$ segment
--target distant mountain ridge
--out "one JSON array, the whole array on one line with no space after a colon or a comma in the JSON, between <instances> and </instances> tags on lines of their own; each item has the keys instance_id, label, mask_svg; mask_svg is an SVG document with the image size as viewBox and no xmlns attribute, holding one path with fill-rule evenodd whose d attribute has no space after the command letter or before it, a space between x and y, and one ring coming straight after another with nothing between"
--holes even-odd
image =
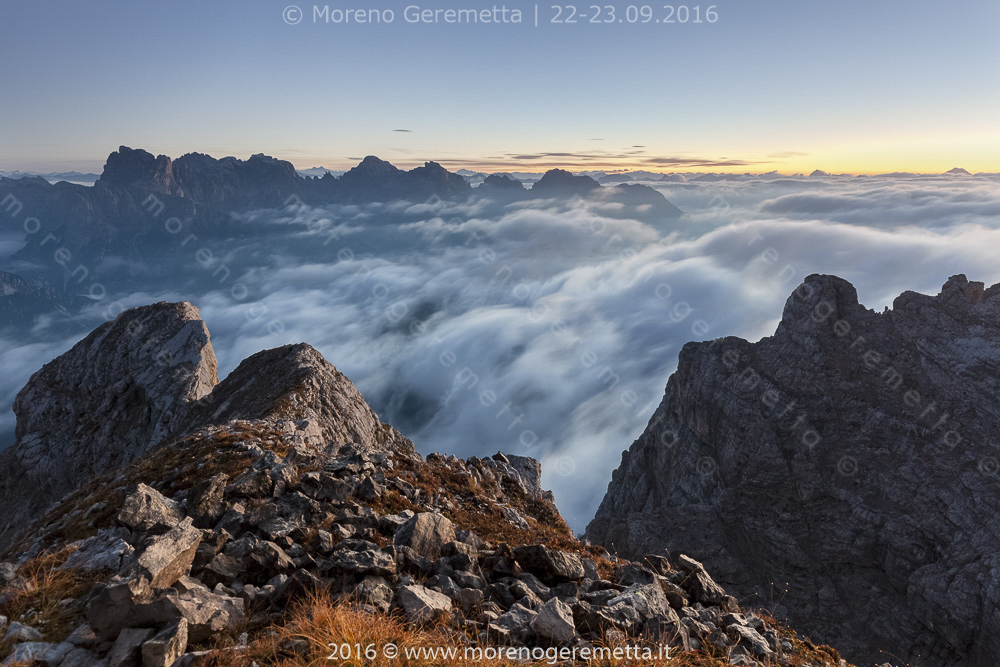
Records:
<instances>
[{"instance_id":1,"label":"distant mountain ridge","mask_svg":"<svg viewBox=\"0 0 1000 667\"><path fill-rule=\"evenodd\" d=\"M165 266L164 262L184 260L177 252L167 259L162 252L163 247L177 248L186 239L233 239L252 229L237 214L264 209L282 209L289 206L363 205L404 201L420 204L447 201L489 200L498 207L525 200L581 197L609 204L607 216L633 216L666 230L682 213L657 191L642 185L604 187L588 176L578 176L552 169L531 190L510 177L492 176L475 188L464 178L433 161L406 171L371 155L341 176L302 177L291 163L258 153L245 160L190 153L175 159L123 146L109 155L102 173L91 187L66 182L52 183L42 177L0 178L0 233L25 237L25 245L11 257L19 266L10 272L11 280L20 280L17 294L0 294L0 312L16 311L10 322L28 323L39 312L52 312L57 294L65 305L72 305L71 294L95 297L117 289L143 289L144 270L133 271L131 265L184 274L183 266ZM377 228L387 216L372 216L367 224Z\"/></svg>"},{"instance_id":2,"label":"distant mountain ridge","mask_svg":"<svg viewBox=\"0 0 1000 667\"><path fill-rule=\"evenodd\" d=\"M256 209L281 208L291 204L323 205L336 204L361 204L407 200L417 203L496 196L494 187L473 188L463 176L450 172L434 161L410 170L402 170L372 155L339 177L329 173L317 178L302 177L289 162L257 153L244 161L233 157L217 158L193 152L176 159L122 146L110 155L101 175L92 188L64 182L51 184L42 177L0 178L0 231L19 233L27 230L24 220L30 217L63 243L80 251L95 243L115 246L116 252L143 243L148 235L162 235L162 221L173 217L190 225L192 235L229 235L239 231L231 213ZM606 188L587 176L573 176L560 170L551 170L533 190L511 188L504 192L504 200L577 195L598 196L604 201L645 206L648 213L666 221L678 218L682 213L655 190L644 186L641 194L633 188ZM36 256L47 235L31 233L28 245L19 255L27 260ZM565 178L565 174L574 180L575 188L545 186ZM151 217L156 217L161 224L149 225Z\"/></svg>"}]
</instances>

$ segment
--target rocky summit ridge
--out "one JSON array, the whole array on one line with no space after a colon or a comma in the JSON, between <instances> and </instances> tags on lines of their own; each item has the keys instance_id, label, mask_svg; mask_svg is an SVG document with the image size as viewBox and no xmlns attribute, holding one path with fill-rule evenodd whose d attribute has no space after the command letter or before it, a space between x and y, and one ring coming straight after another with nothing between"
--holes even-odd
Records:
<instances>
[{"instance_id":1,"label":"rocky summit ridge","mask_svg":"<svg viewBox=\"0 0 1000 667\"><path fill-rule=\"evenodd\" d=\"M4 456L4 472L17 465L17 477L5 476L0 506L10 508L0 549L0 656L7 664L70 667L315 664L328 662L329 642L411 642L428 646L502 647L541 651L669 646L684 664L843 667L835 650L814 645L769 619L746 611L714 581L702 564L686 556L647 555L632 563L574 539L541 481L540 466L534 459L504 455L464 460L438 454L419 456L410 441L379 419L348 380L309 345L292 345L252 355L220 383L207 329L193 305L161 303L124 312L36 374L18 397L19 442ZM463 661L467 664L516 665L513 660Z\"/></svg>"},{"instance_id":2,"label":"rocky summit ridge","mask_svg":"<svg viewBox=\"0 0 1000 667\"><path fill-rule=\"evenodd\" d=\"M720 582L749 604L768 607L798 628L831 643L857 662L885 661L929 667L990 667L1000 657L1000 445L1000 284L989 288L962 275L951 276L936 297L905 291L881 314L859 304L855 287L836 276L811 275L789 297L775 334L754 343L733 337L686 345L647 428L624 455L586 537L626 557L664 549L698 557Z\"/></svg>"}]
</instances>

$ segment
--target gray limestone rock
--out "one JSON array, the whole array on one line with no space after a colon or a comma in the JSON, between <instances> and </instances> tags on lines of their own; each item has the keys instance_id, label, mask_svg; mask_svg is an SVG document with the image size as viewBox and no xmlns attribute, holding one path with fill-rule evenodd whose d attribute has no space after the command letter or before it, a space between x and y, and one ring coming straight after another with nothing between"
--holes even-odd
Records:
<instances>
[{"instance_id":1,"label":"gray limestone rock","mask_svg":"<svg viewBox=\"0 0 1000 667\"><path fill-rule=\"evenodd\" d=\"M70 350L35 373L13 404L17 418L16 445L0 453L0 505L6 509L0 521L0 549L7 544L14 534L55 501L97 475L126 465L188 423L191 405L209 393L217 382L217 363L207 329L197 308L189 303L160 303L124 311L114 320L100 326Z\"/></svg>"},{"instance_id":2,"label":"gray limestone rock","mask_svg":"<svg viewBox=\"0 0 1000 667\"><path fill-rule=\"evenodd\" d=\"M586 538L626 556L683 551L700 559L716 581L744 602L784 611L794 628L835 646L856 663L876 662L880 649L909 663L938 667L988 667L1000 651L1000 478L996 440L1000 425L1000 285L988 289L961 276L951 277L936 297L905 291L881 314L859 305L855 288L839 277L812 275L793 291L774 335L752 343L733 337L685 345L663 399L644 432L623 456ZM683 585L697 599L708 605L720 596L697 569L680 563L690 579Z\"/></svg>"}]
</instances>

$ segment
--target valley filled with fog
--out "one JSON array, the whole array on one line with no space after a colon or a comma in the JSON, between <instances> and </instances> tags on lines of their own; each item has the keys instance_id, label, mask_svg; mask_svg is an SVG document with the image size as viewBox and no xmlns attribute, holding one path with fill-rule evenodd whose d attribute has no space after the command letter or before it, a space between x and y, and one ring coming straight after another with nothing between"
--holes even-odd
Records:
<instances>
[{"instance_id":1,"label":"valley filled with fog","mask_svg":"<svg viewBox=\"0 0 1000 667\"><path fill-rule=\"evenodd\" d=\"M29 326L4 328L0 342L0 403L0 448L14 443L14 416L9 407L31 374L123 308L159 301L187 300L198 306L210 330L222 377L253 352L298 341L310 342L355 383L380 416L412 439L422 453L487 456L501 450L541 459L544 479L573 528L579 532L592 516L621 454L647 424L685 342L733 335L753 340L772 334L788 294L810 273L833 273L853 282L864 305L879 311L905 289L934 294L952 273L990 284L1000 281L1000 176L943 176L691 178L677 182L646 181L685 213L679 220L661 220L650 210L598 198L433 200L315 207L304 204L238 213L233 231L187 242L180 233L140 252L104 255L93 274L108 275L106 296L64 315L44 315ZM24 236L8 229L0 235L1 269L24 277L46 272L44 255L18 256Z\"/></svg>"}]
</instances>

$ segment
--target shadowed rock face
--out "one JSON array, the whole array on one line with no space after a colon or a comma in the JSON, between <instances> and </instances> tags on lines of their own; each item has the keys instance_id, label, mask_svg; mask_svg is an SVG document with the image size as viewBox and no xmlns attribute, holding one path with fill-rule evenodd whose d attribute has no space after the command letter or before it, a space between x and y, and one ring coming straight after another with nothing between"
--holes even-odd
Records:
<instances>
[{"instance_id":1,"label":"shadowed rock face","mask_svg":"<svg viewBox=\"0 0 1000 667\"><path fill-rule=\"evenodd\" d=\"M101 472L127 464L180 428L188 418L192 404L209 393L218 381L216 358L198 309L187 303L161 303L124 312L112 322L105 323L62 356L40 369L18 395L13 408L17 416L16 444L0 455L0 503L5 509L0 526L0 540L63 495Z\"/></svg>"},{"instance_id":2,"label":"shadowed rock face","mask_svg":"<svg viewBox=\"0 0 1000 667\"><path fill-rule=\"evenodd\" d=\"M989 288L956 275L933 297L906 291L882 314L860 306L854 286L837 277L812 275L791 294L775 334L754 344L734 337L685 345L663 399L642 435L624 455L586 537L624 554L638 555L664 548L694 555L729 589L787 615L797 629L834 644L855 661L886 662L882 649L913 665L994 666L1000 649L1000 493L997 471L1000 454L1000 285Z\"/></svg>"}]
</instances>

